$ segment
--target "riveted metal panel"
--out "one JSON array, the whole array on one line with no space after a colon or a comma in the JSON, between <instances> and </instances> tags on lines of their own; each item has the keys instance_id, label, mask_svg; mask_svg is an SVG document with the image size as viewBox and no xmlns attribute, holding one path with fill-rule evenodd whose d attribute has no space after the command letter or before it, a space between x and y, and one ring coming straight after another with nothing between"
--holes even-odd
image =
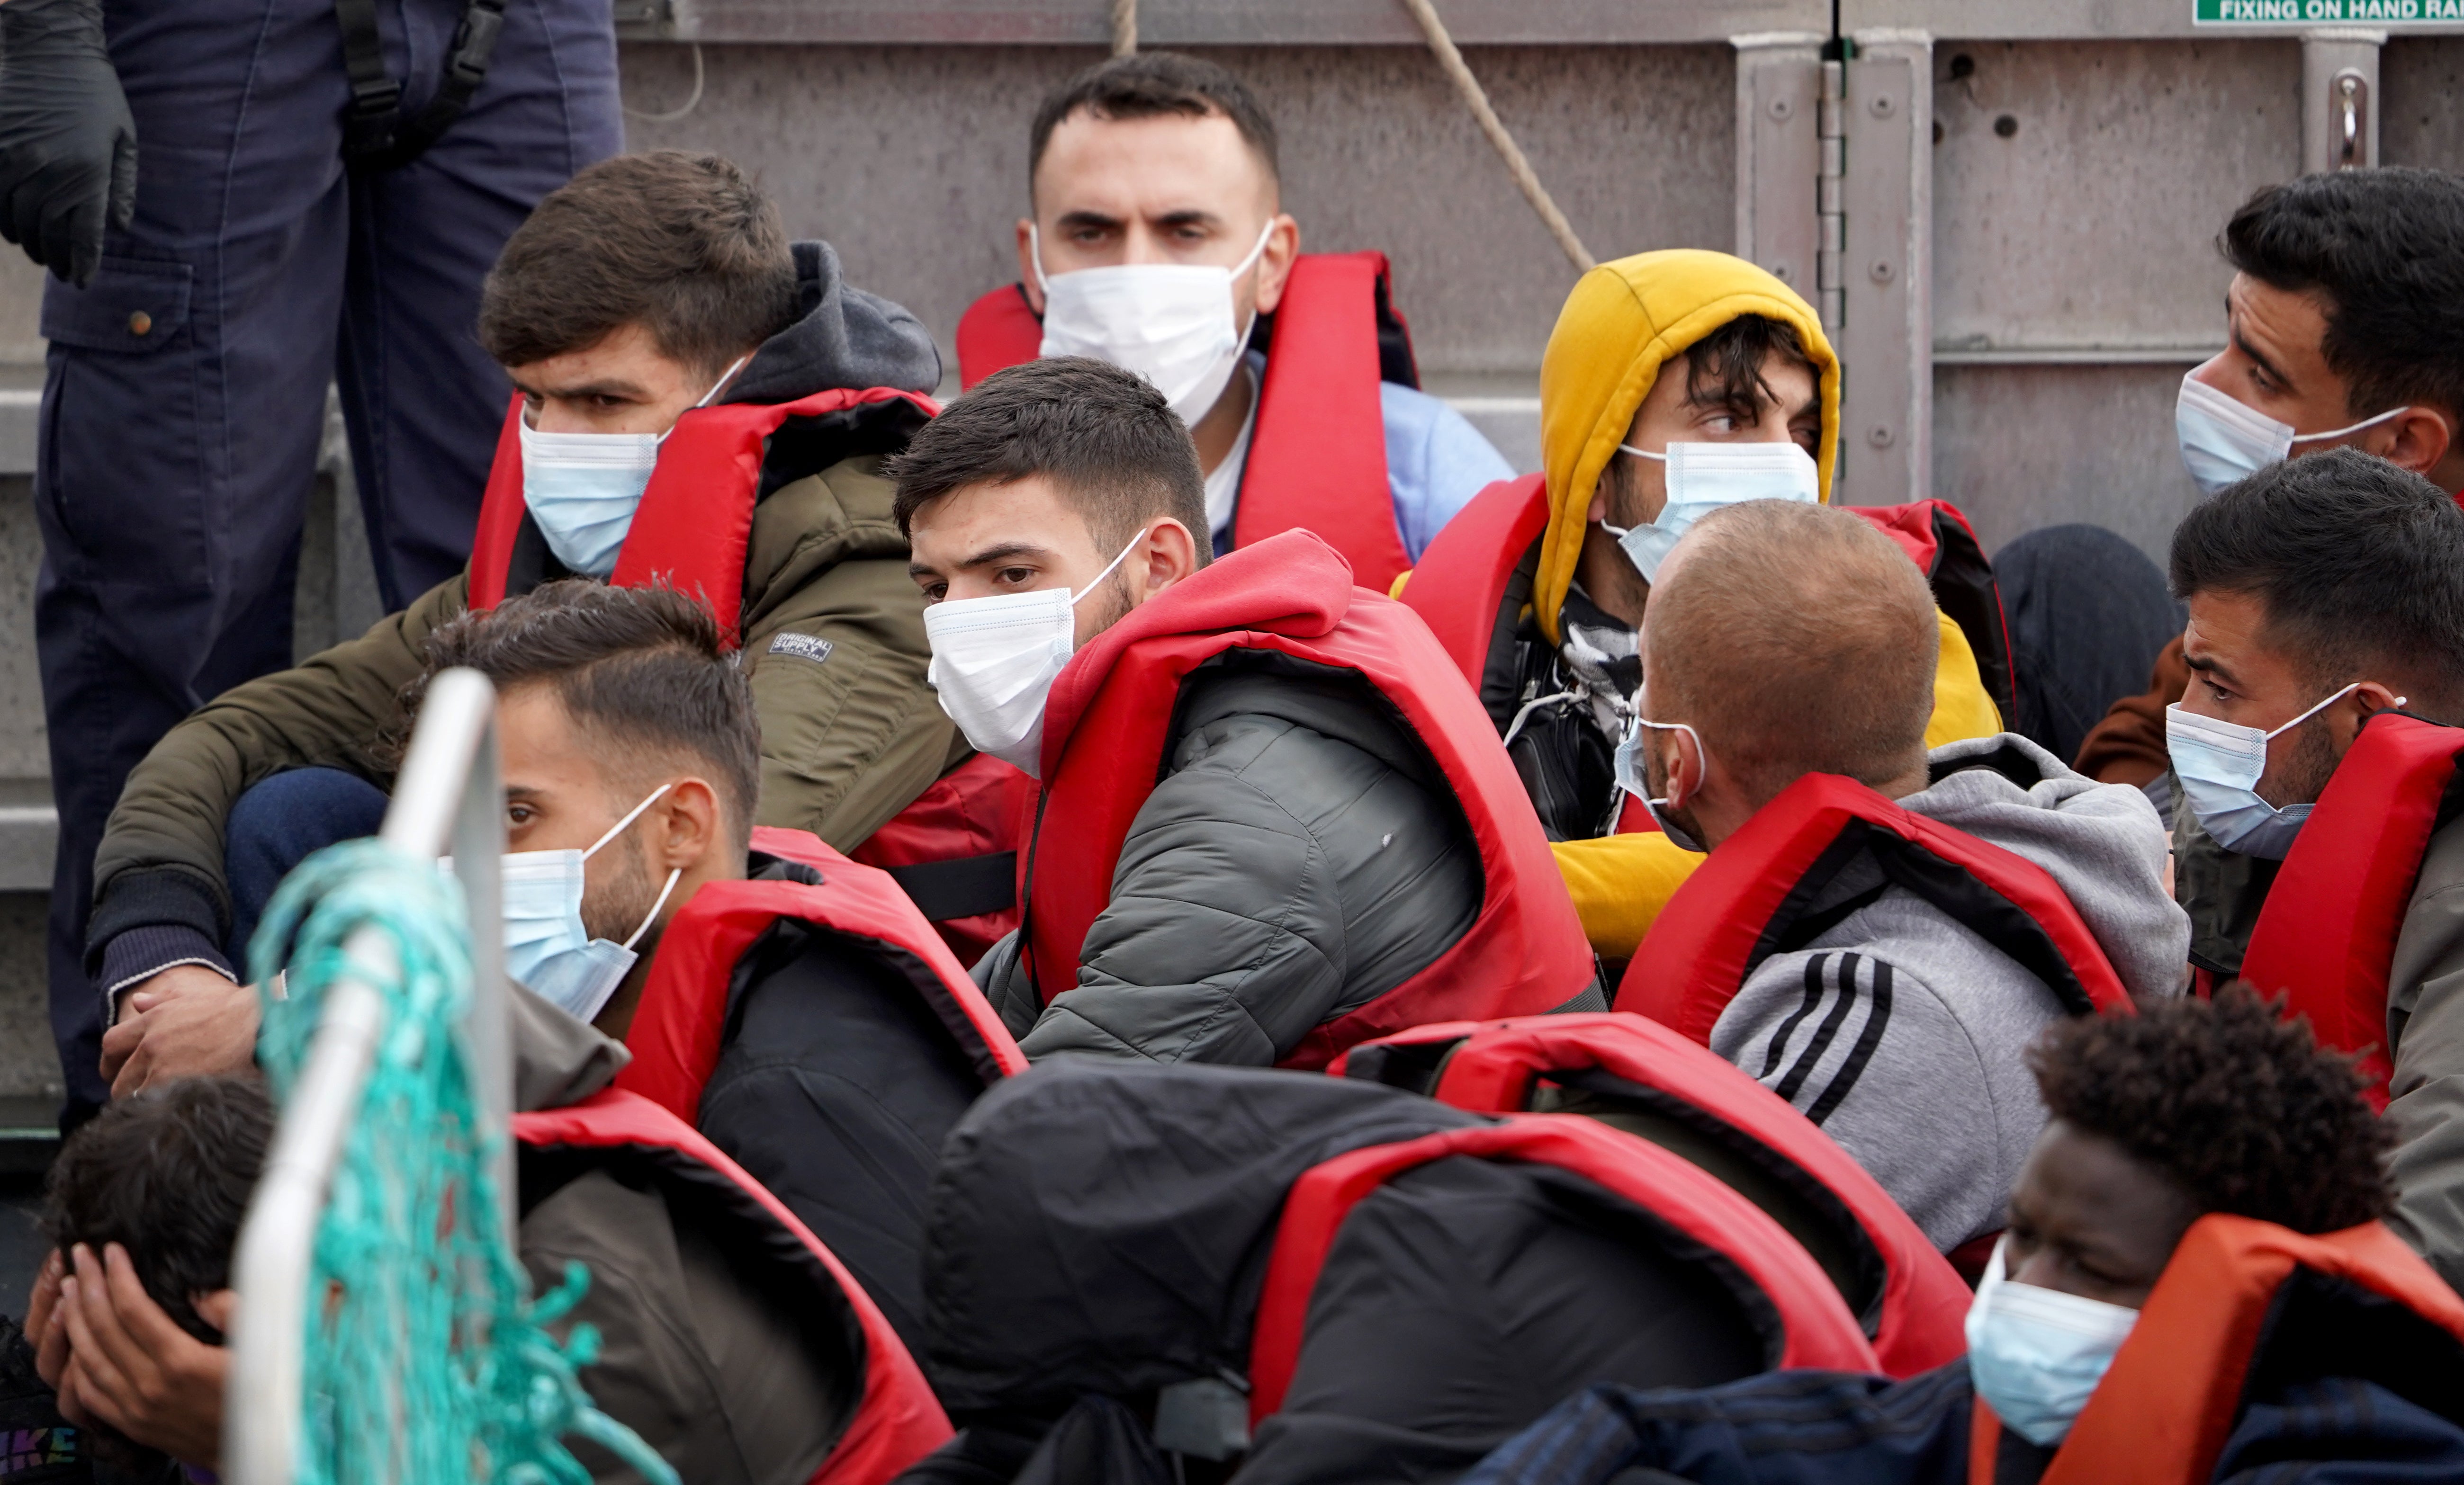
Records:
<instances>
[{"instance_id":1,"label":"riveted metal panel","mask_svg":"<svg viewBox=\"0 0 2464 1485\"><path fill-rule=\"evenodd\" d=\"M2392 35L2380 54L2382 156L2383 164L2421 165L2452 170L2464 169L2464 37L2429 37L2399 33Z\"/></svg>"},{"instance_id":2,"label":"riveted metal panel","mask_svg":"<svg viewBox=\"0 0 2464 1485\"><path fill-rule=\"evenodd\" d=\"M1856 504L1893 504L1925 497L1931 491L1930 276L1930 40L1921 33L1865 33L1858 36L1858 57L1848 63L1844 104L1848 137L1843 238L1838 259L1842 292L1841 325L1832 334L1842 361L1842 399L1837 498Z\"/></svg>"},{"instance_id":3,"label":"riveted metal panel","mask_svg":"<svg viewBox=\"0 0 2464 1485\"><path fill-rule=\"evenodd\" d=\"M2084 521L2114 529L2163 564L2173 526L2199 498L2180 461L2172 430L2175 394L2186 364L2145 363L2118 365L1938 365L1934 372L1933 490L1961 507L1991 552L2012 537L2037 527Z\"/></svg>"},{"instance_id":4,"label":"riveted metal panel","mask_svg":"<svg viewBox=\"0 0 2464 1485\"><path fill-rule=\"evenodd\" d=\"M1793 33L1736 40L1736 251L1808 295L1813 293L1817 250L1816 193L1811 186L1821 166L1815 119L1819 108L1819 35Z\"/></svg>"},{"instance_id":5,"label":"riveted metal panel","mask_svg":"<svg viewBox=\"0 0 2464 1485\"><path fill-rule=\"evenodd\" d=\"M2021 348L2119 347L2158 351L2221 344L2220 298L2230 276L2212 244L2229 213L2260 186L2290 177L2299 160L2299 44L2291 38L2184 42L1984 44L1943 40L1935 46L1934 307L1936 346L1948 353Z\"/></svg>"}]
</instances>

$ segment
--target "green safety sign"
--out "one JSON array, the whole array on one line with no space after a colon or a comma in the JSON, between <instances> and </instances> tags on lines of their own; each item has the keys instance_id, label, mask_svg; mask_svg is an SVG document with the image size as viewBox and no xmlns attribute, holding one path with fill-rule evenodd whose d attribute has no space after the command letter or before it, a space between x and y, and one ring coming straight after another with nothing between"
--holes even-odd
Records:
<instances>
[{"instance_id":1,"label":"green safety sign","mask_svg":"<svg viewBox=\"0 0 2464 1485\"><path fill-rule=\"evenodd\" d=\"M2464 0L2193 0L2196 25L2264 25L2307 26L2347 24L2464 23Z\"/></svg>"}]
</instances>

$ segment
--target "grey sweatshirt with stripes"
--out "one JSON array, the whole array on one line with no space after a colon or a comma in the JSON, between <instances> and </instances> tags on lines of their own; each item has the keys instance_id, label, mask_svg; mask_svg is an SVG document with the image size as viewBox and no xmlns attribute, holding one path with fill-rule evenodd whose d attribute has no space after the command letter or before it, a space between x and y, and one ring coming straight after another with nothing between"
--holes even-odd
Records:
<instances>
[{"instance_id":1,"label":"grey sweatshirt with stripes","mask_svg":"<svg viewBox=\"0 0 2464 1485\"><path fill-rule=\"evenodd\" d=\"M1942 908L1885 880L1871 857L1862 857L1830 883L1810 912L1852 910L1797 950L1774 954L1756 968L1714 1027L1711 1047L1805 1112L1874 1175L1941 1250L2002 1227L2008 1193L2046 1118L2023 1054L2040 1031L2065 1014L2053 990ZM2025 738L2010 733L1947 745L1931 753L1934 782L1898 804L2022 856L2046 870L2066 892L2134 996L2180 994L2189 926L2163 884L2168 834L2141 790L2086 779Z\"/></svg>"}]
</instances>

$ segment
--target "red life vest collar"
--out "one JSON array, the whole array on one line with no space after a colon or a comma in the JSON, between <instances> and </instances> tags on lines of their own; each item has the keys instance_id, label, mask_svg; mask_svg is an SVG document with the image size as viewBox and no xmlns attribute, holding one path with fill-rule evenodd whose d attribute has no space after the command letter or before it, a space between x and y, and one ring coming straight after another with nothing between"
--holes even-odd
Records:
<instances>
[{"instance_id":1,"label":"red life vest collar","mask_svg":"<svg viewBox=\"0 0 2464 1485\"><path fill-rule=\"evenodd\" d=\"M939 409L930 399L893 388L828 389L784 404L727 404L686 411L667 435L609 580L618 586L640 586L660 580L708 602L731 644L740 637L744 570L763 461L771 435L791 419L811 419L902 401L929 419ZM503 425L476 531L470 568L469 605L473 611L494 608L506 598L515 545L527 516L519 436L525 400L516 393Z\"/></svg>"},{"instance_id":2,"label":"red life vest collar","mask_svg":"<svg viewBox=\"0 0 2464 1485\"><path fill-rule=\"evenodd\" d=\"M1725 1059L1648 1017L1614 1013L1534 1015L1499 1021L1445 1023L1419 1027L1352 1049L1328 1069L1339 1077L1367 1053L1411 1047L1443 1059L1427 1095L1464 1111L1502 1115L1528 1111L1538 1081L1594 1069L1676 1103L1736 1132L1787 1162L1836 1198L1869 1244L1883 1270L1877 1312L1860 1318L1882 1370L1896 1377L1913 1377L1965 1352L1964 1320L1972 1297L1965 1282L1872 1176L1799 1111Z\"/></svg>"},{"instance_id":3,"label":"red life vest collar","mask_svg":"<svg viewBox=\"0 0 2464 1485\"><path fill-rule=\"evenodd\" d=\"M1297 1366L1311 1295L1344 1220L1360 1201L1399 1173L1437 1160L1463 1156L1553 1166L1586 1177L1736 1264L1776 1308L1785 1340L1775 1366L1877 1370L1875 1355L1831 1283L1799 1244L1760 1209L1681 1157L1579 1116L1520 1113L1489 1125L1445 1130L1402 1142L1356 1148L1312 1168L1292 1185L1286 1198L1252 1331L1250 1409L1253 1426L1280 1409Z\"/></svg>"},{"instance_id":4,"label":"red life vest collar","mask_svg":"<svg viewBox=\"0 0 2464 1485\"><path fill-rule=\"evenodd\" d=\"M1027 1066L1006 1029L942 940L887 872L847 860L806 832L759 826L753 833L753 849L813 867L825 879L821 886L787 881L742 881L707 884L677 911L660 941L627 1043L634 1058L618 1075L617 1086L650 1100L687 1122L697 1119L703 1091L722 1053L731 978L739 960L756 939L781 919L803 921L880 946L959 1044L986 1085Z\"/></svg>"},{"instance_id":5,"label":"red life vest collar","mask_svg":"<svg viewBox=\"0 0 2464 1485\"><path fill-rule=\"evenodd\" d=\"M2241 975L2264 994L2285 996L2284 1015L2308 1019L2321 1045L2357 1056L2372 1105L2385 1110L2392 1068L2387 1039L2388 978L2397 939L2430 842L2464 758L2464 731L2397 712L2381 712L2369 717L2331 777L2273 882L2244 959Z\"/></svg>"},{"instance_id":6,"label":"red life vest collar","mask_svg":"<svg viewBox=\"0 0 2464 1485\"><path fill-rule=\"evenodd\" d=\"M1199 666L1230 649L1264 650L1358 674L1391 703L1452 786L1485 867L1483 911L1461 940L1413 979L1307 1037L1286 1064L1314 1068L1353 1042L1436 1018L1545 1012L1580 994L1593 976L1590 950L1522 788L1479 705L1449 674L1426 629L1397 603L1352 586L1342 557L1309 532L1287 532L1222 558L1129 614L1070 661L1048 697L1042 759L1045 785L1039 821L1067 821L1067 829L1036 833L1020 893L1027 910L1024 950L1032 981L1046 999L1075 987L1080 950L1094 920L1110 905L1111 877L1132 820L1161 776L1174 711L1184 681ZM1099 745L1071 747L1081 732Z\"/></svg>"},{"instance_id":7,"label":"red life vest collar","mask_svg":"<svg viewBox=\"0 0 2464 1485\"><path fill-rule=\"evenodd\" d=\"M1707 1046L1714 1025L1754 969L1774 951L1812 898L1854 856L1871 850L1892 882L1915 891L1971 928L2046 984L2070 1013L2131 1014L2133 1003L2104 951L2060 886L2043 868L2010 851L1907 810L1854 780L1832 775L1807 775L1783 791L1707 858L1672 897L1630 962L1615 1008L1647 1015Z\"/></svg>"},{"instance_id":8,"label":"red life vest collar","mask_svg":"<svg viewBox=\"0 0 2464 1485\"><path fill-rule=\"evenodd\" d=\"M511 1132L520 1145L533 1148L628 1149L651 1155L670 1170L712 1191L716 1200L696 1205L704 1212L731 1211L760 1236L744 1251L777 1258L780 1272L801 1269L812 1282L828 1290L828 1309L847 1312L861 1340L865 1373L860 1398L841 1436L810 1477L807 1485L885 1485L952 1436L950 1425L915 1363L874 1303L831 1252L773 1194L682 1120L647 1099L611 1088L573 1105L514 1115Z\"/></svg>"},{"instance_id":9,"label":"red life vest collar","mask_svg":"<svg viewBox=\"0 0 2464 1485\"><path fill-rule=\"evenodd\" d=\"M1512 636L1520 622L1520 612L1507 612L1506 600L1512 576L1546 530L1550 513L1545 475L1537 473L1488 485L1448 521L1429 544L1398 597L1419 616L1476 692L1489 670L1498 632Z\"/></svg>"},{"instance_id":10,"label":"red life vest collar","mask_svg":"<svg viewBox=\"0 0 2464 1485\"><path fill-rule=\"evenodd\" d=\"M1411 564L1394 515L1384 445L1380 325L1385 319L1403 329L1389 301L1389 269L1383 253L1304 254L1295 260L1273 317L1272 345L1259 400L1233 532L1236 549L1292 529L1313 530L1348 558L1362 583L1383 593ZM963 386L970 387L996 371L1038 358L1043 330L1020 285L983 295L963 316L956 335Z\"/></svg>"},{"instance_id":11,"label":"red life vest collar","mask_svg":"<svg viewBox=\"0 0 2464 1485\"><path fill-rule=\"evenodd\" d=\"M2121 1479L2146 1485L2207 1485L2241 1407L2244 1389L2277 1293L2298 1268L2306 1268L2395 1301L2439 1329L2464 1342L2464 1301L2380 1222L2311 1237L2254 1219L2212 1212L2193 1223L2176 1249L2134 1326L2041 1478L2041 1485L2095 1485ZM1991 1485L2002 1425L1979 1396L1970 1439L1970 1485Z\"/></svg>"}]
</instances>

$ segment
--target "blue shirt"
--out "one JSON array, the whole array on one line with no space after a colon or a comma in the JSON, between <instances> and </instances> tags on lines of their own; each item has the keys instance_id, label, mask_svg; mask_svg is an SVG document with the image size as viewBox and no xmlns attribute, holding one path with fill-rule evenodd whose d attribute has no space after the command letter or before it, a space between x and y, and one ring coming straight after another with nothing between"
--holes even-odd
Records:
<instances>
[{"instance_id":1,"label":"blue shirt","mask_svg":"<svg viewBox=\"0 0 2464 1485\"><path fill-rule=\"evenodd\" d=\"M1388 482L1397 526L1409 558L1416 563L1444 524L1488 484L1514 478L1516 471L1484 436L1448 404L1434 396L1392 382L1379 383ZM1216 556L1230 551L1233 521L1228 520L1213 535ZM1262 386L1265 358L1252 351L1246 360ZM1243 428L1238 451L1245 463L1250 428ZM1258 404L1253 400L1250 417L1253 427Z\"/></svg>"}]
</instances>

